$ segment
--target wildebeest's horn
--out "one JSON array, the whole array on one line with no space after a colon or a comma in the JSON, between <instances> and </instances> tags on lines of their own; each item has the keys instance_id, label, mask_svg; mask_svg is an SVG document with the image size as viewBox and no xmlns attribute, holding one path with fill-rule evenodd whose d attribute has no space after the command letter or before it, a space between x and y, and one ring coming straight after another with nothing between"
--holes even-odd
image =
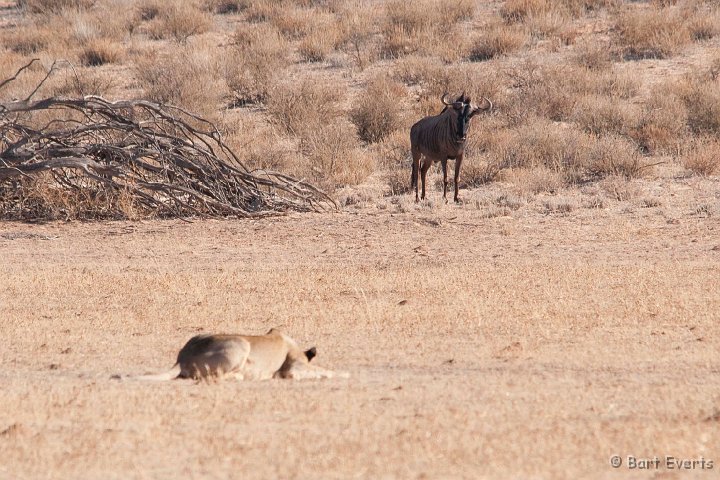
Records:
<instances>
[{"instance_id":1,"label":"wildebeest's horn","mask_svg":"<svg viewBox=\"0 0 720 480\"><path fill-rule=\"evenodd\" d=\"M448 103L445 99L448 95L448 93L444 93L442 97L441 98L442 103L447 106L449 106L453 105L452 103Z\"/></svg>"},{"instance_id":2,"label":"wildebeest's horn","mask_svg":"<svg viewBox=\"0 0 720 480\"><path fill-rule=\"evenodd\" d=\"M483 96L482 98L487 102L487 107L483 110L492 111L493 107L493 103L486 97Z\"/></svg>"}]
</instances>

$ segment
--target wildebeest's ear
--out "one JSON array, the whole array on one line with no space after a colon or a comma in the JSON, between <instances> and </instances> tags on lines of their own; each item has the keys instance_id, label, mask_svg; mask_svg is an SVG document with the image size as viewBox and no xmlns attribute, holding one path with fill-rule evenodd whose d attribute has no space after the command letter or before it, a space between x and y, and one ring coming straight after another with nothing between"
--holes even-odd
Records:
<instances>
[{"instance_id":1,"label":"wildebeest's ear","mask_svg":"<svg viewBox=\"0 0 720 480\"><path fill-rule=\"evenodd\" d=\"M306 357L307 357L308 362L312 360L317 354L317 352L316 347L313 347L304 352Z\"/></svg>"},{"instance_id":2,"label":"wildebeest's ear","mask_svg":"<svg viewBox=\"0 0 720 480\"><path fill-rule=\"evenodd\" d=\"M455 101L455 103L465 103L464 101L465 93L463 92Z\"/></svg>"}]
</instances>

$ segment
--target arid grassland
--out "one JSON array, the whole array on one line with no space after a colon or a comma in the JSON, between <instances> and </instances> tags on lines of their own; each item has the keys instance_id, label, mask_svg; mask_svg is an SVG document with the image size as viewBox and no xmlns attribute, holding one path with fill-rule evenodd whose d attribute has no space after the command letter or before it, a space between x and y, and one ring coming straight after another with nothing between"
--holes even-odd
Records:
<instances>
[{"instance_id":1,"label":"arid grassland","mask_svg":"<svg viewBox=\"0 0 720 480\"><path fill-rule=\"evenodd\" d=\"M26 98L42 82L32 98L99 95L112 100L141 98L180 106L213 121L245 166L287 173L323 187L341 206L337 213L290 215L261 219L162 219L140 208L120 192L90 181L84 189L61 188L63 175L33 175L0 184L0 401L0 479L349 478L568 478L715 478L720 465L720 5L710 0L623 1L619 0L389 0L0 0L0 83L34 58L41 59L0 89L0 102ZM351 373L350 379L250 382L119 382L110 376L169 369L183 343L199 332L263 333L273 326L283 329L304 347L318 346L318 365ZM438 171L431 171L429 198L417 204L410 192L409 127L422 116L439 113L444 91L492 98L496 109L473 119L463 166L459 205L442 202ZM664 460L660 466L641 471L629 468L628 457ZM46 111L25 119L38 128L57 125ZM665 456L696 462L691 469L667 468ZM620 469L610 465L612 455L621 455Z\"/></svg>"},{"instance_id":2,"label":"arid grassland","mask_svg":"<svg viewBox=\"0 0 720 480\"><path fill-rule=\"evenodd\" d=\"M717 361L720 333L720 246L718 216L695 211L709 200L698 193L718 186L691 182L671 191L663 206L645 207L639 202L616 202L606 208L549 214L524 205L509 215L488 218L481 209L448 206L397 213L360 210L355 213L297 215L271 220L181 222L177 221L25 224L8 222L0 227L0 319L5 346L1 349L0 478L427 478L651 478L657 474L610 468L610 455L719 459L720 372ZM303 344L318 346L318 364L351 372L349 380L197 383L182 381L146 384L110 380L111 374L156 372L170 367L181 344L199 332L261 332L279 325ZM659 478L712 478L716 470L680 472L661 469Z\"/></svg>"}]
</instances>

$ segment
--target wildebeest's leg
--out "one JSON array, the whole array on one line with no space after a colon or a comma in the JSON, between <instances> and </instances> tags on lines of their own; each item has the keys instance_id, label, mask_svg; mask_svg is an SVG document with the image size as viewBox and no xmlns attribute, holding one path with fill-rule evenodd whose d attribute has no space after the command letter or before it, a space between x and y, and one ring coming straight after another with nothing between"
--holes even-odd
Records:
<instances>
[{"instance_id":1,"label":"wildebeest's leg","mask_svg":"<svg viewBox=\"0 0 720 480\"><path fill-rule=\"evenodd\" d=\"M463 159L463 155L459 155L456 159L455 163L454 184L454 200L457 204L460 201L458 196L459 184L459 180L461 164Z\"/></svg>"},{"instance_id":2,"label":"wildebeest's leg","mask_svg":"<svg viewBox=\"0 0 720 480\"><path fill-rule=\"evenodd\" d=\"M441 161L443 177L443 197L447 203L447 201L446 195L448 182L447 179L447 159L445 159Z\"/></svg>"},{"instance_id":3,"label":"wildebeest's leg","mask_svg":"<svg viewBox=\"0 0 720 480\"><path fill-rule=\"evenodd\" d=\"M426 176L427 172L432 164L433 164L433 160L427 157L425 157L421 166L421 170L422 190L421 199L425 200L426 186Z\"/></svg>"},{"instance_id":4,"label":"wildebeest's leg","mask_svg":"<svg viewBox=\"0 0 720 480\"><path fill-rule=\"evenodd\" d=\"M418 195L418 170L419 170L421 154L419 152L412 150L412 161L411 184L411 188L415 188L416 198L416 202L420 201L419 200Z\"/></svg>"}]
</instances>

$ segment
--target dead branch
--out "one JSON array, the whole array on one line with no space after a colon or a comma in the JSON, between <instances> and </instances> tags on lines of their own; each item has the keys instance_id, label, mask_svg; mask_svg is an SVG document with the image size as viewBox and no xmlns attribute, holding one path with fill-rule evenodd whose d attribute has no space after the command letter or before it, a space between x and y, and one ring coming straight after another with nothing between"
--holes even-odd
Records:
<instances>
[{"instance_id":1,"label":"dead branch","mask_svg":"<svg viewBox=\"0 0 720 480\"><path fill-rule=\"evenodd\" d=\"M7 212L22 209L22 201L27 182L49 173L54 181L53 188L74 191L90 188L103 191L103 197L130 195L136 204L157 215L184 217L192 215L252 217L266 216L289 211L324 211L338 208L330 197L310 184L276 172L251 172L223 141L217 128L210 122L180 108L142 100L110 101L98 96L88 96L77 99L47 98L31 101L32 94L23 101L0 102L0 216L7 217ZM39 112L44 112L42 127L33 118ZM114 214L123 217L118 209Z\"/></svg>"}]
</instances>

